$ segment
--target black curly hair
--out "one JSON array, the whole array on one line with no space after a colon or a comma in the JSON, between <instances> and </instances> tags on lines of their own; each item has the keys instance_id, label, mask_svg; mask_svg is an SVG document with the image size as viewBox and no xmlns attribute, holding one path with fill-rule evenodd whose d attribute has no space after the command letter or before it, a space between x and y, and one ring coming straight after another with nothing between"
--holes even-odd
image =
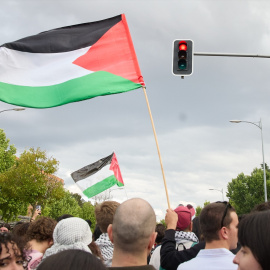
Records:
<instances>
[{"instance_id":1,"label":"black curly hair","mask_svg":"<svg viewBox=\"0 0 270 270\"><path fill-rule=\"evenodd\" d=\"M27 269L27 259L23 250L23 246L19 244L19 243L15 237L10 233L8 232L3 232L5 233L0 233L0 254L2 254L3 250L3 245L7 251L8 253L9 251L9 249L8 244L10 243L12 247L15 257L18 258L22 259L23 264L22 264L24 269Z\"/></svg>"}]
</instances>

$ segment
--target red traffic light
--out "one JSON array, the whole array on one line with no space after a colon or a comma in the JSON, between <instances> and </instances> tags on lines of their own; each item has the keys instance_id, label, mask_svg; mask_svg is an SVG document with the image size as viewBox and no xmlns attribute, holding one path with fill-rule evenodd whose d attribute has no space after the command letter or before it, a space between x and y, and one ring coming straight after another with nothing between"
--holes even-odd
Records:
<instances>
[{"instance_id":1,"label":"red traffic light","mask_svg":"<svg viewBox=\"0 0 270 270\"><path fill-rule=\"evenodd\" d=\"M187 49L187 42L185 41L180 41L179 44L179 50L186 51Z\"/></svg>"},{"instance_id":2,"label":"red traffic light","mask_svg":"<svg viewBox=\"0 0 270 270\"><path fill-rule=\"evenodd\" d=\"M175 39L173 42L173 58L172 73L177 76L181 76L182 77L191 75L193 71L193 41L188 39Z\"/></svg>"}]
</instances>

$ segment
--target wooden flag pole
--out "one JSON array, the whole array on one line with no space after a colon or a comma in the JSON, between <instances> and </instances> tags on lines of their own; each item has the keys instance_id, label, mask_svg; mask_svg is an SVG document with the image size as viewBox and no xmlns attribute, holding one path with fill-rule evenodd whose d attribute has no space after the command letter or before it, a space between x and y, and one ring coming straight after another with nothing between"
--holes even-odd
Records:
<instances>
[{"instance_id":1,"label":"wooden flag pole","mask_svg":"<svg viewBox=\"0 0 270 270\"><path fill-rule=\"evenodd\" d=\"M146 100L147 105L151 121L152 126L155 139L158 153L160 162L161 169L163 177L163 178L165 189L167 200L169 210L170 209L170 205L168 193L166 181L164 171L161 157L160 152L159 146L156 133L154 124L152 116L148 99L146 91L146 88L143 86L142 86Z\"/></svg>"}]
</instances>

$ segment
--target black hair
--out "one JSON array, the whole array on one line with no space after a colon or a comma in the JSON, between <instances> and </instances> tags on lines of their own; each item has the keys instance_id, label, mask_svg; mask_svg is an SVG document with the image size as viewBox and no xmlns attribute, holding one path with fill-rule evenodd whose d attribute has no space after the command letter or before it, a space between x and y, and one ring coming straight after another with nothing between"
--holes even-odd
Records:
<instances>
[{"instance_id":1,"label":"black hair","mask_svg":"<svg viewBox=\"0 0 270 270\"><path fill-rule=\"evenodd\" d=\"M200 225L200 221L198 216L196 217L192 220L193 224L192 230L198 238L200 242L201 241L204 239L202 239L202 235Z\"/></svg>"},{"instance_id":2,"label":"black hair","mask_svg":"<svg viewBox=\"0 0 270 270\"><path fill-rule=\"evenodd\" d=\"M17 240L10 232L3 232L5 233L0 233L0 255L2 254L3 250L3 245L7 251L8 253L9 251L9 249L8 244L10 243L13 250L14 254L16 258L21 258L23 262L23 265L24 269L27 269L27 259L24 252L23 247Z\"/></svg>"},{"instance_id":3,"label":"black hair","mask_svg":"<svg viewBox=\"0 0 270 270\"><path fill-rule=\"evenodd\" d=\"M92 223L92 221L88 219L85 219L85 220L88 224L91 229Z\"/></svg>"},{"instance_id":4,"label":"black hair","mask_svg":"<svg viewBox=\"0 0 270 270\"><path fill-rule=\"evenodd\" d=\"M95 241L99 238L102 233L99 226L96 224L95 229L92 236L92 240Z\"/></svg>"},{"instance_id":5,"label":"black hair","mask_svg":"<svg viewBox=\"0 0 270 270\"><path fill-rule=\"evenodd\" d=\"M155 232L157 232L156 240L154 241L158 244L161 243L162 239L164 238L165 234L166 227L161 223L159 224L157 224L155 230Z\"/></svg>"},{"instance_id":6,"label":"black hair","mask_svg":"<svg viewBox=\"0 0 270 270\"><path fill-rule=\"evenodd\" d=\"M0 228L4 227L8 229L10 232L11 228L10 224L6 223L2 223L0 226Z\"/></svg>"},{"instance_id":7,"label":"black hair","mask_svg":"<svg viewBox=\"0 0 270 270\"><path fill-rule=\"evenodd\" d=\"M266 210L261 212L255 212L244 216L240 222L238 226L238 239L241 245L248 247L252 251L253 255L258 262L261 266L263 270L269 269L270 261L270 255L269 257L270 249L270 230L268 229L270 222L270 210Z\"/></svg>"},{"instance_id":8,"label":"black hair","mask_svg":"<svg viewBox=\"0 0 270 270\"><path fill-rule=\"evenodd\" d=\"M58 222L62 220L67 218L74 217L73 215L69 214L64 214L60 216L55 220Z\"/></svg>"},{"instance_id":9,"label":"black hair","mask_svg":"<svg viewBox=\"0 0 270 270\"><path fill-rule=\"evenodd\" d=\"M50 269L59 270L64 270L62 269L69 270L86 269L103 270L107 270L107 269L103 263L93 255L90 253L82 250L78 250L70 249L71 250L66 250L50 256L44 259L38 267L37 270L52 270Z\"/></svg>"}]
</instances>

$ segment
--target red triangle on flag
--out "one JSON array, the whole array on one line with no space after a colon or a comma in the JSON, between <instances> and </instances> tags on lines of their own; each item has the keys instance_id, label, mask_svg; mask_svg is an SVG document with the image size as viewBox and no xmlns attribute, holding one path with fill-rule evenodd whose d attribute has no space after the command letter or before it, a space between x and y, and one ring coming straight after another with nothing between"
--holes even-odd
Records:
<instances>
[{"instance_id":1,"label":"red triangle on flag","mask_svg":"<svg viewBox=\"0 0 270 270\"><path fill-rule=\"evenodd\" d=\"M95 71L105 71L120 76L136 83L140 83L144 81L143 80L141 74L137 74L136 63L137 65L137 60L133 45L131 46L129 38L129 31L128 33L123 21L120 21L106 32L85 54L76 59L73 63L84 68L88 70Z\"/></svg>"}]
</instances>

